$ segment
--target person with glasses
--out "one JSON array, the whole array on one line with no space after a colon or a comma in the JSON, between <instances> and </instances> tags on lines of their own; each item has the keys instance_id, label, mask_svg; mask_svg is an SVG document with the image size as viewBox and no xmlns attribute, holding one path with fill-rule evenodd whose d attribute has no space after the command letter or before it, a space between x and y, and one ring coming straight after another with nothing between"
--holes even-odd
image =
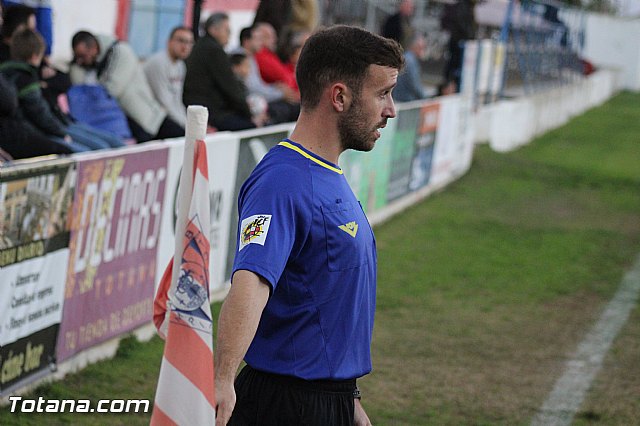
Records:
<instances>
[{"instance_id":1,"label":"person with glasses","mask_svg":"<svg viewBox=\"0 0 640 426\"><path fill-rule=\"evenodd\" d=\"M165 49L157 52L148 58L144 64L144 71L155 98L163 105L172 119L183 127L186 125L186 108L182 101L183 87L186 71L185 60L191 52L194 42L193 32L188 27L180 26L174 28L171 32Z\"/></svg>"}]
</instances>

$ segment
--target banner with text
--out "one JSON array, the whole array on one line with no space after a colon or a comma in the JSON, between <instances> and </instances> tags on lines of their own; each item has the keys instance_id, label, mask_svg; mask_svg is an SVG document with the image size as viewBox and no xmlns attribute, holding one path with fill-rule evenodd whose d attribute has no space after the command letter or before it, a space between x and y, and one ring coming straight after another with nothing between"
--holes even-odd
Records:
<instances>
[{"instance_id":1,"label":"banner with text","mask_svg":"<svg viewBox=\"0 0 640 426\"><path fill-rule=\"evenodd\" d=\"M68 244L69 238L68 213L73 195L75 171L73 162L67 158L40 162L36 167L29 165L0 168L0 292L2 296L0 300L0 395L13 387L22 386L55 365L55 345L62 312L63 292L69 255Z\"/></svg>"},{"instance_id":2,"label":"banner with text","mask_svg":"<svg viewBox=\"0 0 640 426\"><path fill-rule=\"evenodd\" d=\"M85 157L78 164L78 178L72 213L69 268L66 281L64 310L57 350L57 360L63 360L83 349L121 334L151 320L156 272L156 260L167 174L167 147L157 145L152 149L121 154L116 151L92 157Z\"/></svg>"}]
</instances>

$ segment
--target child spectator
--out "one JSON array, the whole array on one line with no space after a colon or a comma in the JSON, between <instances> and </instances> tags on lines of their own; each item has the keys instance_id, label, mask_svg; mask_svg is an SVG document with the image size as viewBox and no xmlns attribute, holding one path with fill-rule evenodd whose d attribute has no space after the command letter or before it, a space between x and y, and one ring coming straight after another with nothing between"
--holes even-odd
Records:
<instances>
[{"instance_id":1,"label":"child spectator","mask_svg":"<svg viewBox=\"0 0 640 426\"><path fill-rule=\"evenodd\" d=\"M10 45L13 34L23 29L27 28L36 31L37 10L27 6L15 3L11 1L5 9L3 26L1 31L2 37L0 44L0 62L5 62L11 59L10 54ZM45 99L57 115L63 115L58 106L58 99L60 95L66 93L69 89L71 85L69 77L66 73L61 72L50 65L46 55L42 61L38 71L43 91L42 93Z\"/></svg>"},{"instance_id":2,"label":"child spectator","mask_svg":"<svg viewBox=\"0 0 640 426\"><path fill-rule=\"evenodd\" d=\"M53 142L40 133L32 131L32 127L18 116L18 96L15 87L0 74L0 150L9 154L12 159L21 159L53 154L69 154L73 152L71 147ZM1 152L0 157L4 157Z\"/></svg>"},{"instance_id":3,"label":"child spectator","mask_svg":"<svg viewBox=\"0 0 640 426\"><path fill-rule=\"evenodd\" d=\"M2 29L0 32L1 37L0 44L0 62L5 62L11 59L10 50L11 39L13 34L22 29L27 28L34 30L36 29L36 19L35 10L29 7L20 5L16 5L4 8L2 23Z\"/></svg>"},{"instance_id":4,"label":"child spectator","mask_svg":"<svg viewBox=\"0 0 640 426\"><path fill-rule=\"evenodd\" d=\"M31 131L42 134L55 144L70 147L73 152L78 152L124 146L123 142L118 137L82 124L64 120L54 114L43 96L38 73L38 69L44 55L45 46L43 38L33 30L25 29L14 34L11 41L11 60L0 65L0 71L8 81L12 83L18 93L19 106L18 111L19 116L25 120L25 124L30 127Z\"/></svg>"},{"instance_id":5,"label":"child spectator","mask_svg":"<svg viewBox=\"0 0 640 426\"><path fill-rule=\"evenodd\" d=\"M256 125L261 126L265 124L268 118L267 109L267 102L264 97L254 93L250 95L244 82L245 82L250 73L250 66L249 59L246 54L237 52L230 55L230 60L232 69L237 79L243 95L247 101L252 115L252 120Z\"/></svg>"}]
</instances>

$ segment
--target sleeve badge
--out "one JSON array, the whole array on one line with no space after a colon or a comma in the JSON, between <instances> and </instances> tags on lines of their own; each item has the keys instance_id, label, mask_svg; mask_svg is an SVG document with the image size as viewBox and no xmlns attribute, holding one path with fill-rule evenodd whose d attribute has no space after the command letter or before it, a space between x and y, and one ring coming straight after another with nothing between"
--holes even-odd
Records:
<instances>
[{"instance_id":1,"label":"sleeve badge","mask_svg":"<svg viewBox=\"0 0 640 426\"><path fill-rule=\"evenodd\" d=\"M264 246L268 233L272 215L259 214L251 216L242 220L239 245L238 251L240 251L249 244L258 244Z\"/></svg>"}]
</instances>

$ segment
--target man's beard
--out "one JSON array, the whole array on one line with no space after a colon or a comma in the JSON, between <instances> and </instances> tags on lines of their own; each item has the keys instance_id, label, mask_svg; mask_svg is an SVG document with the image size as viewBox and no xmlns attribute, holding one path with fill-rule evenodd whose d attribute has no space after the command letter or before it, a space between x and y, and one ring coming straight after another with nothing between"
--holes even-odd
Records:
<instances>
[{"instance_id":1,"label":"man's beard","mask_svg":"<svg viewBox=\"0 0 640 426\"><path fill-rule=\"evenodd\" d=\"M340 117L338 124L338 130L343 150L352 149L358 151L368 151L372 150L375 144L371 135L376 129L367 128L367 122L366 115L363 111L359 97L354 97L353 101L349 110L344 116Z\"/></svg>"}]
</instances>

